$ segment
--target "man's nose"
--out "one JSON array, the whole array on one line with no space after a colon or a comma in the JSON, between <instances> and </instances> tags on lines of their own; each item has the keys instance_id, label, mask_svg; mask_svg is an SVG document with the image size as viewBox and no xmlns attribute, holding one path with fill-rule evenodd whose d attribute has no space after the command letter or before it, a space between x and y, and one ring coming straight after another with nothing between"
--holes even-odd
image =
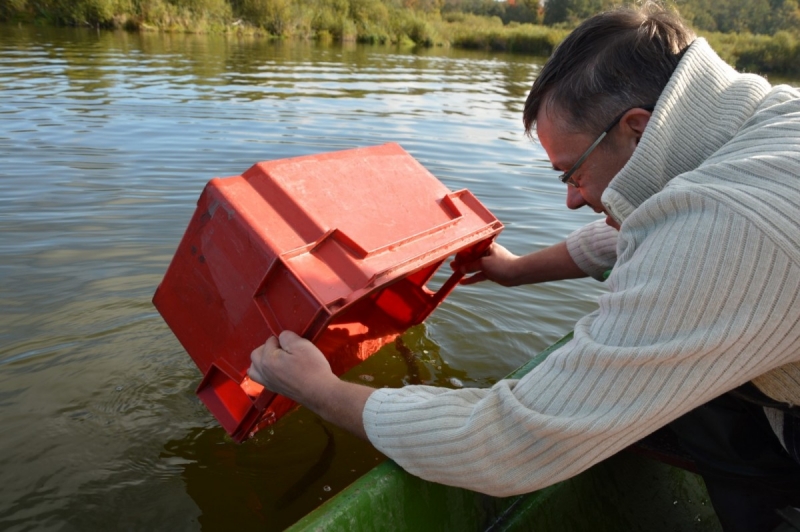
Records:
<instances>
[{"instance_id":1,"label":"man's nose","mask_svg":"<svg viewBox=\"0 0 800 532\"><path fill-rule=\"evenodd\" d=\"M587 204L581 193L579 188L568 185L567 188L567 193L566 204L569 209L577 209Z\"/></svg>"}]
</instances>

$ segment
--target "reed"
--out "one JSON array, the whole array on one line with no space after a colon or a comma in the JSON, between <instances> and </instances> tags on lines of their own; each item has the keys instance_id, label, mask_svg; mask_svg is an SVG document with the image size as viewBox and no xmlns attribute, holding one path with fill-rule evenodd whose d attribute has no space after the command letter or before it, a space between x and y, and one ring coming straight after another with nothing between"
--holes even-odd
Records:
<instances>
[{"instance_id":1,"label":"reed","mask_svg":"<svg viewBox=\"0 0 800 532\"><path fill-rule=\"evenodd\" d=\"M511 23L504 25L498 17L487 17L460 14L444 18L444 27L441 33L447 35L448 42L456 47L472 49L485 49L501 51L518 52L542 56L549 56L555 47L569 32L564 29L547 27L540 25Z\"/></svg>"}]
</instances>

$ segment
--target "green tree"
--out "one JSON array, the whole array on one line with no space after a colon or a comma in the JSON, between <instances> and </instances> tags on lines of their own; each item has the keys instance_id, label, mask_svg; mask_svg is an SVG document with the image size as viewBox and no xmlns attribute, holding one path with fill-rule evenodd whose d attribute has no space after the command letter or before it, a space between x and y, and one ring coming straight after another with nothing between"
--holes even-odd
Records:
<instances>
[{"instance_id":1,"label":"green tree","mask_svg":"<svg viewBox=\"0 0 800 532\"><path fill-rule=\"evenodd\" d=\"M538 0L517 0L514 4L507 3L504 16L500 16L504 23L515 22L535 24L539 22L538 18L539 4Z\"/></svg>"},{"instance_id":2,"label":"green tree","mask_svg":"<svg viewBox=\"0 0 800 532\"><path fill-rule=\"evenodd\" d=\"M695 29L703 31L717 31L725 33L751 33L767 35L772 35L781 30L800 32L800 17L797 0L676 0L670 4L677 8L680 13Z\"/></svg>"}]
</instances>

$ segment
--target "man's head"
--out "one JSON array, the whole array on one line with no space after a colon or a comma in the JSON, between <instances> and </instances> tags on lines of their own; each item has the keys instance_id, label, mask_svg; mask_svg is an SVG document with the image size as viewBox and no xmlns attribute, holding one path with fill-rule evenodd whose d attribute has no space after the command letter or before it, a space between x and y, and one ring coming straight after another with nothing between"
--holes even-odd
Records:
<instances>
[{"instance_id":1,"label":"man's head","mask_svg":"<svg viewBox=\"0 0 800 532\"><path fill-rule=\"evenodd\" d=\"M614 117L626 109L641 105L654 104L666 85L684 52L696 37L679 17L648 1L641 9L623 8L599 14L585 21L568 36L555 50L534 82L525 104L523 118L526 133L530 134L542 107L550 108L554 106L562 111L570 129L599 134Z\"/></svg>"},{"instance_id":2,"label":"man's head","mask_svg":"<svg viewBox=\"0 0 800 532\"><path fill-rule=\"evenodd\" d=\"M655 104L674 71L683 54L695 37L679 17L648 1L641 9L624 8L599 14L582 23L554 51L534 83L525 104L523 117L526 133L530 134L535 124L541 142L556 170L569 171L598 137L608 128L608 134L574 174L574 181L579 187L570 187L567 203L573 209L587 204L599 212L604 210L599 200L603 190L631 156L650 116L650 111L641 108Z\"/></svg>"}]
</instances>

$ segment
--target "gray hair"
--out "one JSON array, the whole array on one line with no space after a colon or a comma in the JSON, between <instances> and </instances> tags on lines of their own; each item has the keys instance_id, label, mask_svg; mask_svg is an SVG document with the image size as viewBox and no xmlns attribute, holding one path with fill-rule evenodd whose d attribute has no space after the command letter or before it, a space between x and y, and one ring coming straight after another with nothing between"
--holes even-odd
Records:
<instances>
[{"instance_id":1,"label":"gray hair","mask_svg":"<svg viewBox=\"0 0 800 532\"><path fill-rule=\"evenodd\" d=\"M534 82L524 106L523 118L526 134L530 135L542 105L549 109L554 107L563 113L567 129L599 134L613 117L629 108L655 104L685 51L695 38L693 31L686 26L678 15L667 11L655 2L647 2L640 8L621 8L595 15L582 23L556 48Z\"/></svg>"}]
</instances>

